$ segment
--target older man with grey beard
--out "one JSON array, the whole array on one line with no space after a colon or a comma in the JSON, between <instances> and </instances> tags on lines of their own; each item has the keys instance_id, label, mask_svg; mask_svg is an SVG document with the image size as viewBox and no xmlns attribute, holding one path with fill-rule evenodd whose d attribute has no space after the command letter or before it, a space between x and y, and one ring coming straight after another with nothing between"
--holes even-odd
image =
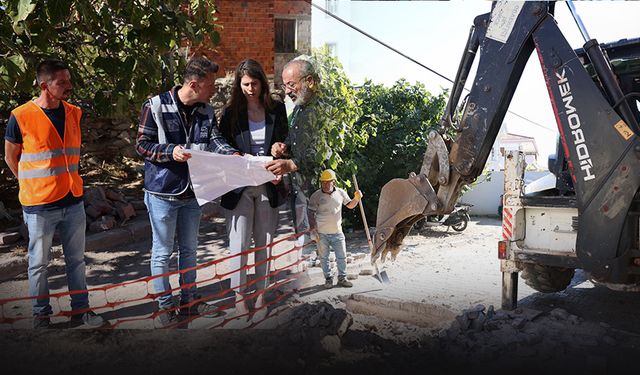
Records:
<instances>
[{"instance_id":1,"label":"older man with grey beard","mask_svg":"<svg viewBox=\"0 0 640 375\"><path fill-rule=\"evenodd\" d=\"M321 132L323 122L328 120L327 116L323 115L323 106L318 94L320 79L312 63L304 59L297 58L285 64L282 74L283 83L282 88L291 99L295 105L291 119L291 127L287 138L284 143L276 143L272 146L271 153L275 159L267 163L266 168L276 175L290 174L292 187L291 198L294 226L297 234L306 232L311 228L315 228L313 216L308 214L308 199L315 189L312 180L316 169L321 167L317 160L317 144L322 141ZM305 244L310 234L303 234L296 240L296 245L301 246Z\"/></svg>"}]
</instances>

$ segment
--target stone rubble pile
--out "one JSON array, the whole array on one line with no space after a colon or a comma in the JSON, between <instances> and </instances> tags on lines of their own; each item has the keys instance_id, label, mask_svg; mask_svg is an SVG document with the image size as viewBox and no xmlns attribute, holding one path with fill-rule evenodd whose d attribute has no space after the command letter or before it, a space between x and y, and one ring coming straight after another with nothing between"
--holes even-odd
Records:
<instances>
[{"instance_id":1,"label":"stone rubble pile","mask_svg":"<svg viewBox=\"0 0 640 375\"><path fill-rule=\"evenodd\" d=\"M562 360L562 357L572 363L581 358L597 367L605 363L608 353L620 350L618 333L605 323L587 322L561 308L555 308L547 313L527 308L518 308L512 311L494 310L493 306L478 305L473 308L464 310L462 314L456 317L448 329L440 333L439 337L441 348L452 359L466 361L470 363L489 362L510 360L515 361Z\"/></svg>"},{"instance_id":2,"label":"stone rubble pile","mask_svg":"<svg viewBox=\"0 0 640 375\"><path fill-rule=\"evenodd\" d=\"M99 118L88 116L83 116L83 120L81 125L83 146L82 144L82 160L91 160L97 162L104 160L111 160L123 156L135 158L138 157L135 151L135 140L138 124L127 118Z\"/></svg>"},{"instance_id":3,"label":"stone rubble pile","mask_svg":"<svg viewBox=\"0 0 640 375\"><path fill-rule=\"evenodd\" d=\"M105 188L98 186L86 189L84 196L85 210L87 221L87 227L88 231L94 233L109 230L119 225L123 225L135 216L137 210L146 210L143 200L136 200L132 197L126 197L121 193L115 189Z\"/></svg>"},{"instance_id":4,"label":"stone rubble pile","mask_svg":"<svg viewBox=\"0 0 640 375\"><path fill-rule=\"evenodd\" d=\"M285 334L290 342L297 345L306 347L304 352L321 354L324 353L339 354L342 346L341 339L353 323L353 319L350 313L343 309L337 309L327 302L322 302L315 304L304 304L292 309L289 313L286 325L284 328Z\"/></svg>"},{"instance_id":5,"label":"stone rubble pile","mask_svg":"<svg viewBox=\"0 0 640 375\"><path fill-rule=\"evenodd\" d=\"M84 201L87 225L87 231L91 233L95 233L109 230L124 225L137 215L136 211L146 211L146 207L142 200L137 200L133 197L125 196L117 190L112 188L104 188L100 186L85 189L83 197ZM23 221L21 209L5 210L11 215L11 219L16 225L0 232L0 245L10 245L15 244L21 240L28 240L29 237L27 227ZM59 240L56 232L53 240Z\"/></svg>"}]
</instances>

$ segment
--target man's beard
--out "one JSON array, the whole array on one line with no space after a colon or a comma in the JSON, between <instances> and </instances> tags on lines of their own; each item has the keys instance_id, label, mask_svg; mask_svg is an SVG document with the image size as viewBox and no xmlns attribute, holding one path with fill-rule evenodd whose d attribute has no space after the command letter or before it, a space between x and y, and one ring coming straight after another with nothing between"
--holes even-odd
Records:
<instances>
[{"instance_id":1,"label":"man's beard","mask_svg":"<svg viewBox=\"0 0 640 375\"><path fill-rule=\"evenodd\" d=\"M295 106L300 106L308 104L309 101L311 97L312 92L310 91L308 86L304 85L303 85L298 94L293 102Z\"/></svg>"}]
</instances>

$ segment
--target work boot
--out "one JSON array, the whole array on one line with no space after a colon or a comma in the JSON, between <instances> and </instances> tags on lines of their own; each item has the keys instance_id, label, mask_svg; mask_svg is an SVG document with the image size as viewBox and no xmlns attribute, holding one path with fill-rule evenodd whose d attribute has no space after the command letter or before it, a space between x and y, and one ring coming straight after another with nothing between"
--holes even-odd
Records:
<instances>
[{"instance_id":1,"label":"work boot","mask_svg":"<svg viewBox=\"0 0 640 375\"><path fill-rule=\"evenodd\" d=\"M48 329L50 326L50 318L46 315L34 315L33 320L33 329Z\"/></svg>"},{"instance_id":2,"label":"work boot","mask_svg":"<svg viewBox=\"0 0 640 375\"><path fill-rule=\"evenodd\" d=\"M105 319L101 316L92 311L88 311L80 314L72 315L70 320L75 323L81 323L91 327L97 328L102 326L106 323Z\"/></svg>"},{"instance_id":3,"label":"work boot","mask_svg":"<svg viewBox=\"0 0 640 375\"><path fill-rule=\"evenodd\" d=\"M331 278L326 278L324 285L324 288L327 289L331 289L333 286L333 279Z\"/></svg>"},{"instance_id":4,"label":"work boot","mask_svg":"<svg viewBox=\"0 0 640 375\"><path fill-rule=\"evenodd\" d=\"M180 308L179 316L200 316L213 318L218 317L225 315L226 314L217 307L217 306L203 302L198 302L188 307L185 306Z\"/></svg>"},{"instance_id":5,"label":"work boot","mask_svg":"<svg viewBox=\"0 0 640 375\"><path fill-rule=\"evenodd\" d=\"M348 288L352 287L353 285L353 283L349 281L345 278L339 278L337 284L337 286Z\"/></svg>"}]
</instances>

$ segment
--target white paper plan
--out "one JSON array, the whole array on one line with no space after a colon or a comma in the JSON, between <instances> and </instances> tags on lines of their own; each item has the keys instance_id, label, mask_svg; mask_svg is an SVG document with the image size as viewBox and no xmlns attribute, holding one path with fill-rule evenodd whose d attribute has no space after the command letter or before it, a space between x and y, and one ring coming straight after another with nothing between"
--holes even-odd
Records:
<instances>
[{"instance_id":1,"label":"white paper plan","mask_svg":"<svg viewBox=\"0 0 640 375\"><path fill-rule=\"evenodd\" d=\"M226 155L197 150L188 150L192 156L188 161L189 170L192 184L198 203L202 205L217 198L234 189L246 186L257 186L275 179L275 175L268 171L264 166L266 162L272 160L272 157L246 155L242 156L234 155Z\"/></svg>"}]
</instances>

